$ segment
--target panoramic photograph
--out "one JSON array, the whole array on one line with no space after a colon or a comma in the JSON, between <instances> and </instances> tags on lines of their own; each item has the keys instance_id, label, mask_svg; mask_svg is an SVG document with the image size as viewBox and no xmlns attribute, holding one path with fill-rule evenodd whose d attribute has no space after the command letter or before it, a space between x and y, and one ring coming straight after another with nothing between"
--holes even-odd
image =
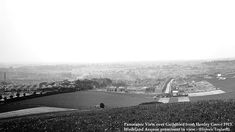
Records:
<instances>
[{"instance_id":1,"label":"panoramic photograph","mask_svg":"<svg viewBox=\"0 0 235 132\"><path fill-rule=\"evenodd\" d=\"M0 132L99 132L235 132L235 7L235 1L229 0L225 1L219 0L166 0L162 1L156 0L120 0L116 1L108 0L39 0L0 0Z\"/></svg>"}]
</instances>

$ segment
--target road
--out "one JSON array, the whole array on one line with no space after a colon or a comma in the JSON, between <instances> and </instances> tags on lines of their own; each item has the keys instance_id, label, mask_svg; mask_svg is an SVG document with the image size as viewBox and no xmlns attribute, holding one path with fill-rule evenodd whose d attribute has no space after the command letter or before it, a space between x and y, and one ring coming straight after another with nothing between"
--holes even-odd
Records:
<instances>
[{"instance_id":1,"label":"road","mask_svg":"<svg viewBox=\"0 0 235 132\"><path fill-rule=\"evenodd\" d=\"M164 84L163 91L166 95L167 94L171 93L171 84L174 80L175 79L170 79ZM169 103L170 102L170 98L163 97L165 98L161 98L157 101L160 102L165 103Z\"/></svg>"},{"instance_id":2,"label":"road","mask_svg":"<svg viewBox=\"0 0 235 132\"><path fill-rule=\"evenodd\" d=\"M166 90L165 89L164 93L169 94L171 91L171 84L174 80L175 79L171 79L167 85Z\"/></svg>"}]
</instances>

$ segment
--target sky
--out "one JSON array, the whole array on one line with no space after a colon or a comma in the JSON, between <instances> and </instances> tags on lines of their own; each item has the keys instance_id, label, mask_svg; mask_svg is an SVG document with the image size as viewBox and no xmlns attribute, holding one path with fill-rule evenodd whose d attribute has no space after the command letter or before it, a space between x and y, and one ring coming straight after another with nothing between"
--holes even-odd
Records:
<instances>
[{"instance_id":1,"label":"sky","mask_svg":"<svg viewBox=\"0 0 235 132\"><path fill-rule=\"evenodd\" d=\"M87 63L118 62L141 61L189 60L227 58L235 57L235 7L235 0L176 0L97 0L36 0L0 0L0 63Z\"/></svg>"}]
</instances>

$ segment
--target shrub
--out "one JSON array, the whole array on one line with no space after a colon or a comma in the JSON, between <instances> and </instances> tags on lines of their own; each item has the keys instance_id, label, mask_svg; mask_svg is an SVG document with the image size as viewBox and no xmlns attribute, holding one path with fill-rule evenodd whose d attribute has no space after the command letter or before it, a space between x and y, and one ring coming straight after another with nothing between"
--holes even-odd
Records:
<instances>
[{"instance_id":1,"label":"shrub","mask_svg":"<svg viewBox=\"0 0 235 132\"><path fill-rule=\"evenodd\" d=\"M100 108L104 108L105 107L104 103L100 103Z\"/></svg>"},{"instance_id":2,"label":"shrub","mask_svg":"<svg viewBox=\"0 0 235 132\"><path fill-rule=\"evenodd\" d=\"M18 91L16 95L18 97L20 97L20 93Z\"/></svg>"}]
</instances>

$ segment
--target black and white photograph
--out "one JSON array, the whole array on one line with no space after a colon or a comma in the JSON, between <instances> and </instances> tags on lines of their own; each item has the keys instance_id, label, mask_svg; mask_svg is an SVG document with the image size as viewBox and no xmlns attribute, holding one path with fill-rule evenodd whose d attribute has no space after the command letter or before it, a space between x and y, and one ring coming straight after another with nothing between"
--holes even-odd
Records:
<instances>
[{"instance_id":1,"label":"black and white photograph","mask_svg":"<svg viewBox=\"0 0 235 132\"><path fill-rule=\"evenodd\" d=\"M230 0L0 0L0 132L235 132L235 0Z\"/></svg>"}]
</instances>

